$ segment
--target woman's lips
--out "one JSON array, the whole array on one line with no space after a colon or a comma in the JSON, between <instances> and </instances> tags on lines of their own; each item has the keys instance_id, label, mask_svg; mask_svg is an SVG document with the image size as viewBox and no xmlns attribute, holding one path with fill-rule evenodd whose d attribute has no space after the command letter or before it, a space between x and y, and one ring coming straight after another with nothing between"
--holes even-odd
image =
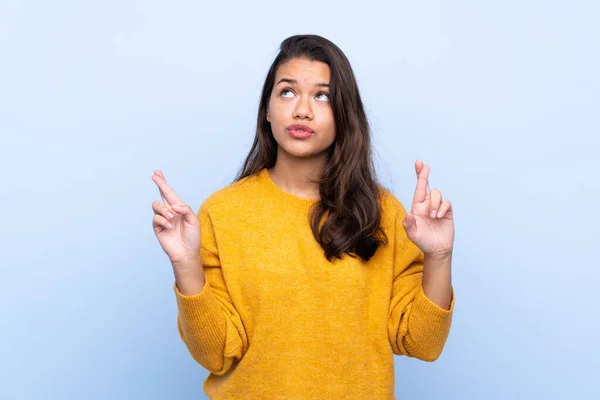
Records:
<instances>
[{"instance_id":1,"label":"woman's lips","mask_svg":"<svg viewBox=\"0 0 600 400\"><path fill-rule=\"evenodd\" d=\"M299 124L295 124L290 126L287 129L291 136L295 137L296 138L306 138L312 136L315 132L307 126Z\"/></svg>"},{"instance_id":2,"label":"woman's lips","mask_svg":"<svg viewBox=\"0 0 600 400\"><path fill-rule=\"evenodd\" d=\"M307 138L313 135L312 133L305 131L298 130L294 130L288 129L288 131L290 134L292 136L296 138L302 139Z\"/></svg>"}]
</instances>

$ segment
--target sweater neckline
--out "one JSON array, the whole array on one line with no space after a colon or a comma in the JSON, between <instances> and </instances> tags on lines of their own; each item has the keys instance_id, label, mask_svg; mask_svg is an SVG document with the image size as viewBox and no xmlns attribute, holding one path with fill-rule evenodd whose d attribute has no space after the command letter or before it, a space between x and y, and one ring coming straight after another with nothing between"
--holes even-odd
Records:
<instances>
[{"instance_id":1,"label":"sweater neckline","mask_svg":"<svg viewBox=\"0 0 600 400\"><path fill-rule=\"evenodd\" d=\"M300 197L285 191L278 186L276 184L271 177L267 168L263 168L258 175L258 182L261 184L268 194L276 198L281 204L298 208L307 209L312 205L318 202L320 199L312 199Z\"/></svg>"}]
</instances>

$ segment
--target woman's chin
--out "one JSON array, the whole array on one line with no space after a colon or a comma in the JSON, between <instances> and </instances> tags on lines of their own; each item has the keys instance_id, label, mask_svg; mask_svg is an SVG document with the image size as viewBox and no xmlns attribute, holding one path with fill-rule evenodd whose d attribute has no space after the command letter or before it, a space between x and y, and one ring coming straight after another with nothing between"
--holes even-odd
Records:
<instances>
[{"instance_id":1,"label":"woman's chin","mask_svg":"<svg viewBox=\"0 0 600 400\"><path fill-rule=\"evenodd\" d=\"M291 157L296 158L314 158L323 152L314 149L313 146L288 146L281 149Z\"/></svg>"},{"instance_id":2,"label":"woman's chin","mask_svg":"<svg viewBox=\"0 0 600 400\"><path fill-rule=\"evenodd\" d=\"M283 143L278 141L279 152L285 153L289 156L295 158L317 158L322 156L326 156L329 148L321 148L316 141L305 140L303 141L293 139L291 140L284 140Z\"/></svg>"}]
</instances>

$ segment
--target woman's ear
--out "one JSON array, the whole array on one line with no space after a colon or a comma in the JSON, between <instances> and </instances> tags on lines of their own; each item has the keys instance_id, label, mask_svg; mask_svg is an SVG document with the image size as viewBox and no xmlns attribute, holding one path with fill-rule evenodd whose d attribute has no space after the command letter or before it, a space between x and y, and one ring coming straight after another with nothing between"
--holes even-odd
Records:
<instances>
[{"instance_id":1,"label":"woman's ear","mask_svg":"<svg viewBox=\"0 0 600 400\"><path fill-rule=\"evenodd\" d=\"M268 108L267 109L266 114L266 118L268 122L272 122L270 120L270 114Z\"/></svg>"}]
</instances>

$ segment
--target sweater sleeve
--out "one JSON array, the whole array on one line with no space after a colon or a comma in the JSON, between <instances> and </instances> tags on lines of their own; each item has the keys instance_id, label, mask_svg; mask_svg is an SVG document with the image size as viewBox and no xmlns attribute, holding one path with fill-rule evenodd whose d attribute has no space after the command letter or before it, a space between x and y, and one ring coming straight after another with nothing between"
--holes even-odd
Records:
<instances>
[{"instance_id":1,"label":"sweater sleeve","mask_svg":"<svg viewBox=\"0 0 600 400\"><path fill-rule=\"evenodd\" d=\"M240 316L234 306L228 291L221 267L214 227L205 202L198 211L201 229L201 240L200 255L207 282L199 294L188 296L181 294L175 284L174 288L178 311L177 325L180 336L194 360L212 373L218 375L223 375L230 369L234 362L239 361L245 353L248 347L248 339Z\"/></svg>"},{"instance_id":2,"label":"sweater sleeve","mask_svg":"<svg viewBox=\"0 0 600 400\"><path fill-rule=\"evenodd\" d=\"M444 309L433 302L425 295L422 286L423 266L424 256L421 250L409 240L402 223L407 211L398 201L399 206L394 222L395 232L394 239L394 279L389 312L388 331L391 346L394 354L413 357L426 361L435 361L441 354L449 333L454 307L454 290L452 290L452 298L449 310Z\"/></svg>"}]
</instances>

